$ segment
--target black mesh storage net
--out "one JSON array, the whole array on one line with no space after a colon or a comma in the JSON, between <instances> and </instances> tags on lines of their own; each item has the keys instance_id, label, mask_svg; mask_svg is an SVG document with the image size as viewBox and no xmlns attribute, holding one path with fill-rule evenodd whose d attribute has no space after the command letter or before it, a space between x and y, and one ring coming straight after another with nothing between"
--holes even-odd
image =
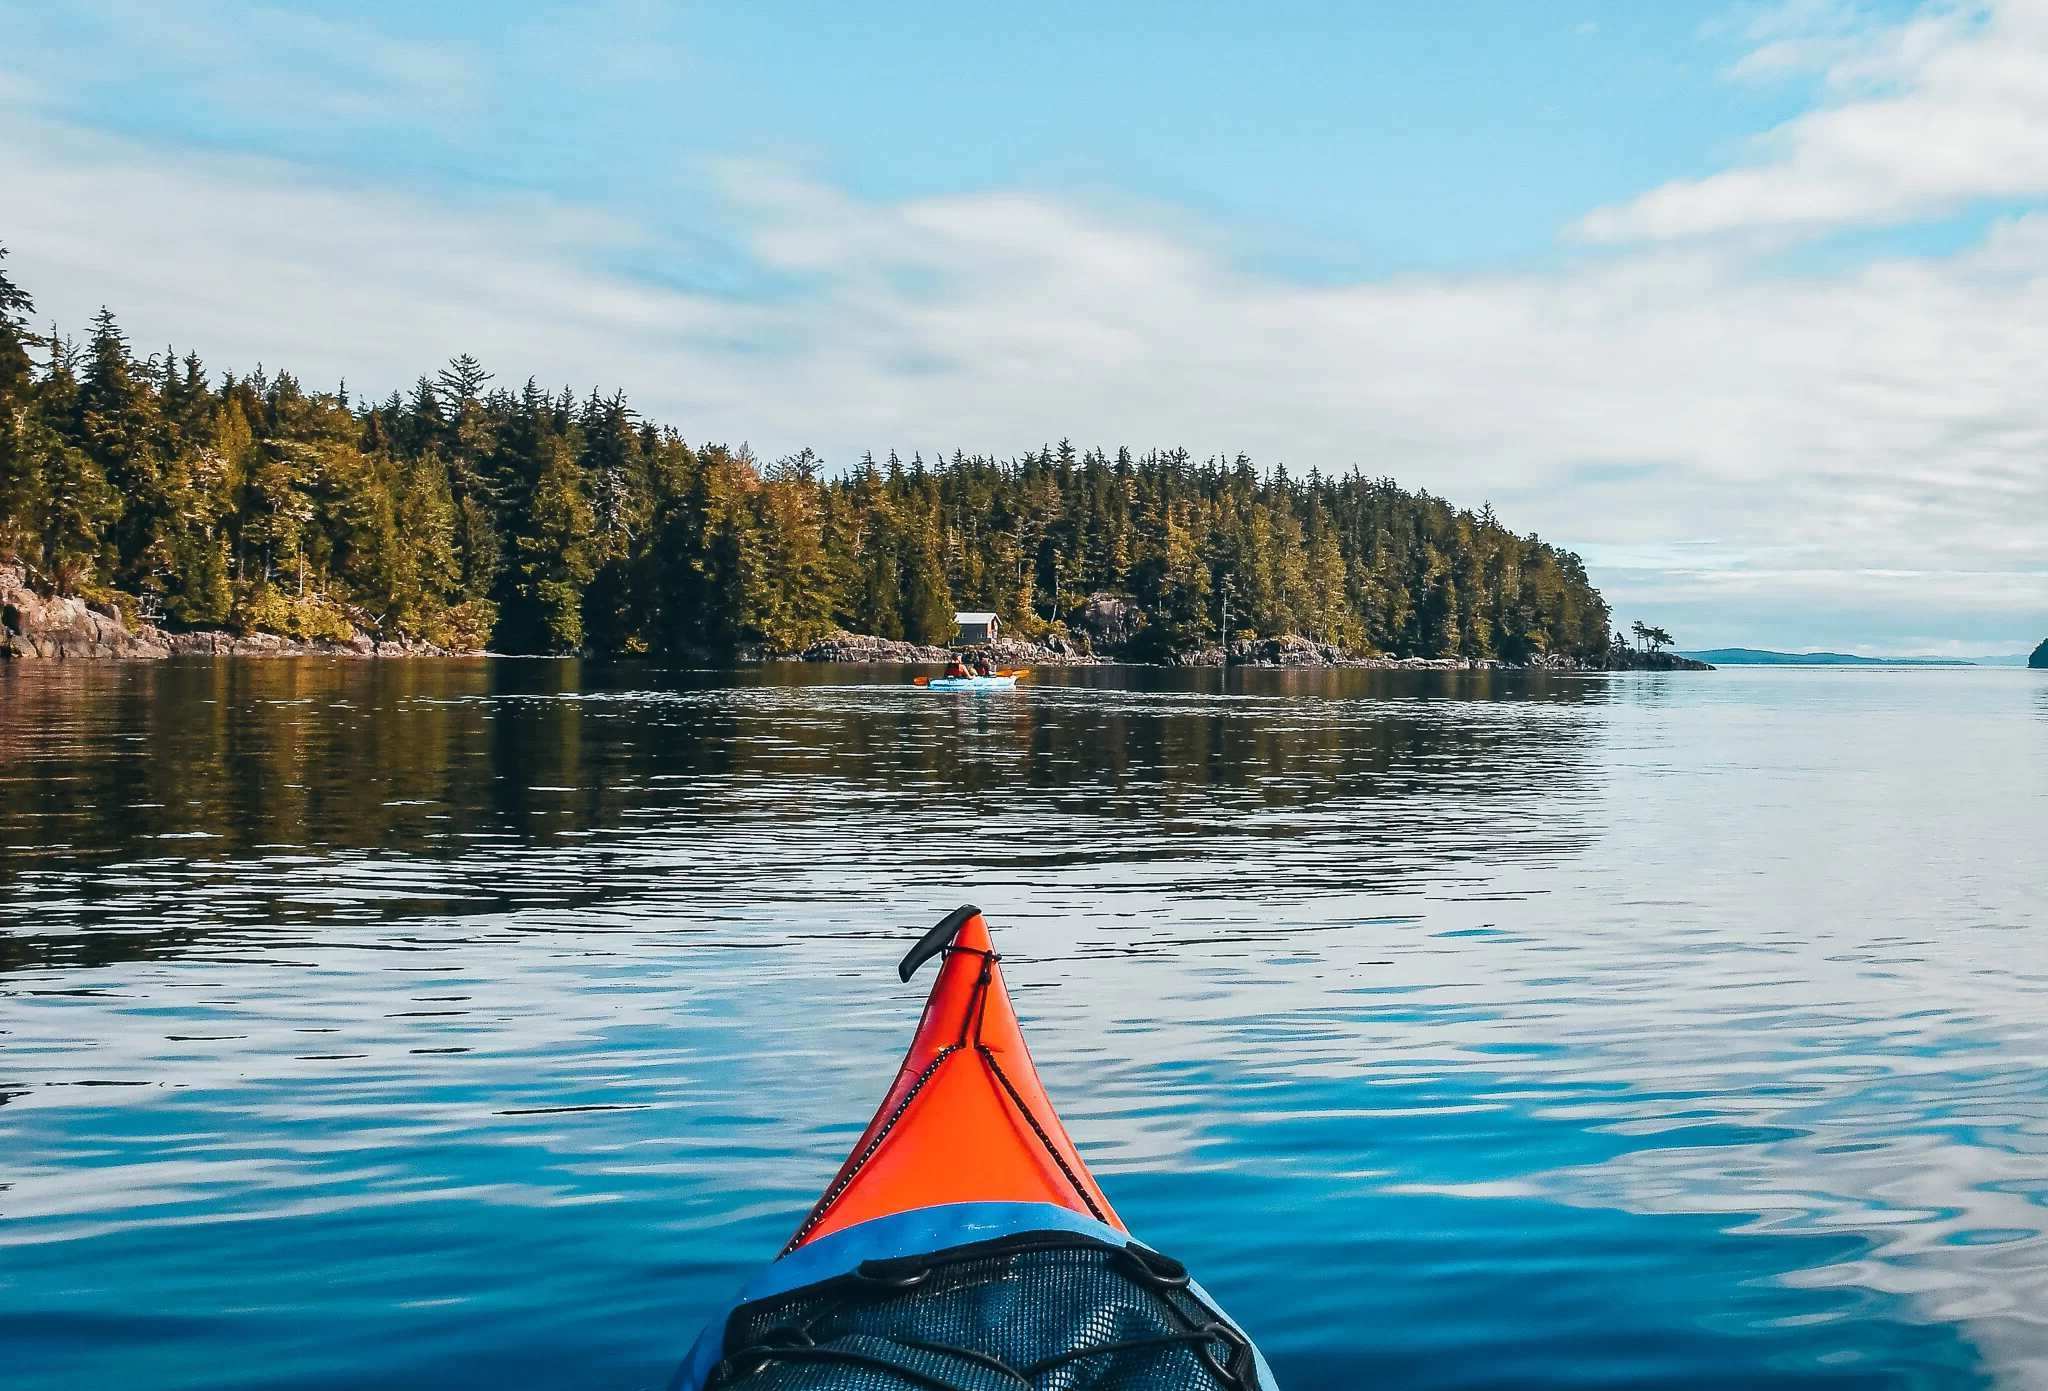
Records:
<instances>
[{"instance_id":1,"label":"black mesh storage net","mask_svg":"<svg viewBox=\"0 0 2048 1391\"><path fill-rule=\"evenodd\" d=\"M866 1263L847 1275L738 1307L728 1321L721 1358L706 1391L1061 1391L1263 1391L1249 1343L1193 1290L1181 1264L1138 1245L1114 1246L1078 1233L1028 1233L927 1255Z\"/></svg>"}]
</instances>

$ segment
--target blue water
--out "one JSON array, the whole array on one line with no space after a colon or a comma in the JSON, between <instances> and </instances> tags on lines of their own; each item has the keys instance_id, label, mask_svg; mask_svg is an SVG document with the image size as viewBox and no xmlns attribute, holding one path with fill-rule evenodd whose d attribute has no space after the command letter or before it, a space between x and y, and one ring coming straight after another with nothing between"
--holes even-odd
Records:
<instances>
[{"instance_id":1,"label":"blue water","mask_svg":"<svg viewBox=\"0 0 2048 1391\"><path fill-rule=\"evenodd\" d=\"M1578 678L1322 673L1058 672L1013 694L946 697L903 688L896 673L809 668L719 676L543 663L278 662L0 668L0 1383L14 1391L76 1388L643 1388L663 1382L709 1307L785 1239L879 1099L922 999L891 970L908 936L963 899L987 908L1046 1084L1124 1218L1189 1265L1259 1339L1287 1387L2048 1387L2048 680L2020 671L1758 671Z\"/></svg>"}]
</instances>

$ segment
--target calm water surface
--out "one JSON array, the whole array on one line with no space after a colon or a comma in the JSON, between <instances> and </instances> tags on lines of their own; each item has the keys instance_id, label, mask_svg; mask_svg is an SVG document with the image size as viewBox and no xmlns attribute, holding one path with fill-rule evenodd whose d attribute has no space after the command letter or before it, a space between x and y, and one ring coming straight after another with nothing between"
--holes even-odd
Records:
<instances>
[{"instance_id":1,"label":"calm water surface","mask_svg":"<svg viewBox=\"0 0 2048 1391\"><path fill-rule=\"evenodd\" d=\"M726 677L547 663L277 662L0 668L0 1374L13 1388L656 1388L712 1304L782 1242L879 1099L922 1000L891 971L907 936L964 899L989 910L1045 1080L1116 1204L1142 1235L1187 1261L1261 1340L1287 1387L2048 1387L2048 679L2018 671L1774 671L1536 681L1469 675L1077 672L1005 696L934 697L883 671L808 669Z\"/></svg>"}]
</instances>

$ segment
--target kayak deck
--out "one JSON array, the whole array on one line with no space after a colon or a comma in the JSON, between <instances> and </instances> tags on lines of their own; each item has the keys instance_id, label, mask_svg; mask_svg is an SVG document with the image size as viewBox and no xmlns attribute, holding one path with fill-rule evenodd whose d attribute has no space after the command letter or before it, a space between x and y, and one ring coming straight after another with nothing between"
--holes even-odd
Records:
<instances>
[{"instance_id":1,"label":"kayak deck","mask_svg":"<svg viewBox=\"0 0 2048 1391\"><path fill-rule=\"evenodd\" d=\"M743 1302L728 1317L718 1360L709 1367L703 1391L1272 1391L1271 1374L1244 1333L1219 1312L1181 1264L1109 1230L1068 1230L1040 1225L965 1244L865 1259L840 1273ZM824 1247L860 1234L858 1227L825 1240Z\"/></svg>"}]
</instances>

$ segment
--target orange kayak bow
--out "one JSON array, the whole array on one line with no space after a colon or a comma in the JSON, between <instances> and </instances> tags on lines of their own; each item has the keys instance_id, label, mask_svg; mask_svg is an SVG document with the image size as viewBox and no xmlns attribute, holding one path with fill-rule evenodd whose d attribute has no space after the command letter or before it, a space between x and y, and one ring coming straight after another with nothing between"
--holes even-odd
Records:
<instances>
[{"instance_id":1,"label":"orange kayak bow","mask_svg":"<svg viewBox=\"0 0 2048 1391\"><path fill-rule=\"evenodd\" d=\"M943 1203L1004 1201L1054 1204L1125 1230L1073 1145L1044 1091L1022 1035L985 922L977 909L963 906L931 929L898 967L904 981L935 954L945 957L911 1046L884 1101L837 1175L785 1250L870 1218Z\"/></svg>"}]
</instances>

